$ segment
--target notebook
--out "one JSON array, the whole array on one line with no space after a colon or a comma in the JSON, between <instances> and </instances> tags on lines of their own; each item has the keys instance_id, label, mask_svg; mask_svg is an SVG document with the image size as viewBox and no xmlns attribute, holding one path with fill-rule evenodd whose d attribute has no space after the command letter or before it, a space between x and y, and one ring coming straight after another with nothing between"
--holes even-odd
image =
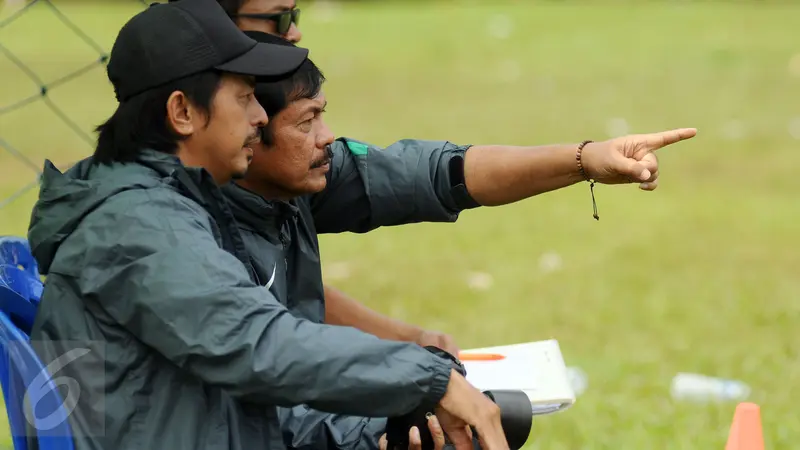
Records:
<instances>
[{"instance_id":1,"label":"notebook","mask_svg":"<svg viewBox=\"0 0 800 450\"><path fill-rule=\"evenodd\" d=\"M494 390L522 390L530 400L534 415L550 414L567 409L574 404L576 397L571 385L567 369L558 342L554 339L516 344L463 350L458 355L466 369L468 381L481 391Z\"/></svg>"}]
</instances>

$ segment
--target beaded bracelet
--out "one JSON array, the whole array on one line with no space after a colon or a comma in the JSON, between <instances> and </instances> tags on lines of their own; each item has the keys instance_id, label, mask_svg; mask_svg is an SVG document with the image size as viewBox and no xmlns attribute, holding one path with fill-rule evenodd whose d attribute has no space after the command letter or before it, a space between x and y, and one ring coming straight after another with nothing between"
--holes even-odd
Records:
<instances>
[{"instance_id":1,"label":"beaded bracelet","mask_svg":"<svg viewBox=\"0 0 800 450\"><path fill-rule=\"evenodd\" d=\"M579 172L583 178L590 183L590 190L592 198L593 212L593 217L597 220L599 220L596 203L593 190L595 182L593 179L589 178L583 168L581 159L582 155L583 148L588 144L594 142L591 140L585 140L578 145L576 155L576 160Z\"/></svg>"}]
</instances>

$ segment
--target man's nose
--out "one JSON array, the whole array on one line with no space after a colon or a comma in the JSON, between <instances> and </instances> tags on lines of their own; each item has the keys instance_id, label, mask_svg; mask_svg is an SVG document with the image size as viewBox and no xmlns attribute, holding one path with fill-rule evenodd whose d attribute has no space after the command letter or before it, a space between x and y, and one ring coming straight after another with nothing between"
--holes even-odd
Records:
<instances>
[{"instance_id":1,"label":"man's nose","mask_svg":"<svg viewBox=\"0 0 800 450\"><path fill-rule=\"evenodd\" d=\"M266 112L260 103L257 100L253 102L255 106L254 106L251 117L251 125L258 127L265 127L268 123L268 117Z\"/></svg>"},{"instance_id":2,"label":"man's nose","mask_svg":"<svg viewBox=\"0 0 800 450\"><path fill-rule=\"evenodd\" d=\"M298 27L293 23L290 27L286 34L284 38L288 40L293 43L297 44L302 38L302 34Z\"/></svg>"},{"instance_id":3,"label":"man's nose","mask_svg":"<svg viewBox=\"0 0 800 450\"><path fill-rule=\"evenodd\" d=\"M318 139L317 143L320 148L324 148L331 145L335 139L335 135L325 122L323 120L320 132L318 135Z\"/></svg>"}]
</instances>

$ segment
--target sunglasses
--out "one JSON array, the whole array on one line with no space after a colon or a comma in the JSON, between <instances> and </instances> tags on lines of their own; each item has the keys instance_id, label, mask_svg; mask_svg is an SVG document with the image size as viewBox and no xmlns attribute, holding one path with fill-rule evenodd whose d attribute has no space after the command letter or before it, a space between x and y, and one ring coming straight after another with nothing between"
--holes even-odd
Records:
<instances>
[{"instance_id":1,"label":"sunglasses","mask_svg":"<svg viewBox=\"0 0 800 450\"><path fill-rule=\"evenodd\" d=\"M231 17L239 17L274 21L276 23L277 33L281 35L287 34L293 23L297 26L299 23L300 9L294 9L278 13L259 14L257 13L236 14Z\"/></svg>"}]
</instances>

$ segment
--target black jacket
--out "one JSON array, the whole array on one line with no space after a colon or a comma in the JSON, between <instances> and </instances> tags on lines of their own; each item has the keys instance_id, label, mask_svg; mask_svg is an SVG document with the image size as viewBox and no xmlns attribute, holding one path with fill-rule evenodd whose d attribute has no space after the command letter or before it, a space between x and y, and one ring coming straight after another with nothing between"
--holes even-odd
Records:
<instances>
[{"instance_id":1,"label":"black jacket","mask_svg":"<svg viewBox=\"0 0 800 450\"><path fill-rule=\"evenodd\" d=\"M478 206L467 194L462 181L461 172L464 154L468 148L441 141L402 140L384 149L343 137L332 144L333 157L326 188L320 193L296 198L289 202L267 200L237 185L228 185L223 189L238 224L260 284L269 287L271 293L295 315L317 323L323 323L325 315L324 293L317 234L345 232L364 233L379 227L422 222L455 222L463 209ZM297 448L364 450L377 449L379 436L384 432L386 419L329 414L303 406L288 409L280 408L283 435L290 446ZM356 342L341 342L351 353L364 355L365 360L379 361ZM398 370L384 362L371 370L376 377L392 377Z\"/></svg>"}]
</instances>

